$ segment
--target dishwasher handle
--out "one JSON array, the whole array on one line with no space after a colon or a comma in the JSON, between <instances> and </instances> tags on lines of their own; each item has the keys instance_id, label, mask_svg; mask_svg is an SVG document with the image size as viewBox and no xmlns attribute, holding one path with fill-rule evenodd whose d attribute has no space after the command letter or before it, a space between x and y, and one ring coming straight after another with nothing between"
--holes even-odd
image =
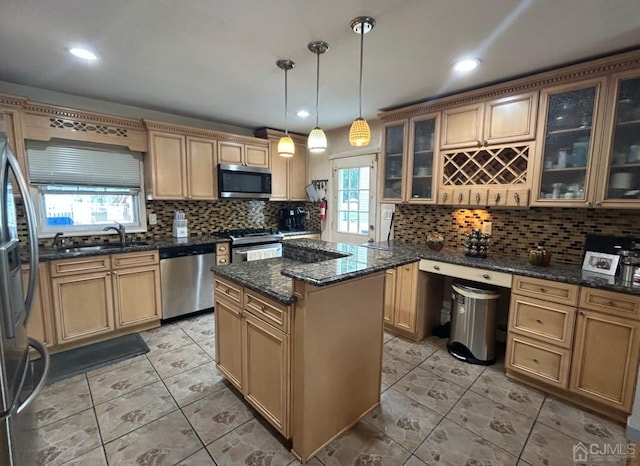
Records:
<instances>
[{"instance_id":1,"label":"dishwasher handle","mask_svg":"<svg viewBox=\"0 0 640 466\"><path fill-rule=\"evenodd\" d=\"M207 245L205 246L191 246L164 248L159 250L159 256L160 260L165 259L198 255L211 254L215 254L215 245Z\"/></svg>"}]
</instances>

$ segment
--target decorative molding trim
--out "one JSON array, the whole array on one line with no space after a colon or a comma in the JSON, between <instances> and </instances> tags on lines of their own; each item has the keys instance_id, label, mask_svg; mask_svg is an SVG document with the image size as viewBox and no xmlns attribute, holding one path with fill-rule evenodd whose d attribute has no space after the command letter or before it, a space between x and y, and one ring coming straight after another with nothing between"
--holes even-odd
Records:
<instances>
[{"instance_id":1,"label":"decorative molding trim","mask_svg":"<svg viewBox=\"0 0 640 466\"><path fill-rule=\"evenodd\" d=\"M434 100L380 113L379 116L382 121L392 121L410 118L421 115L461 106L521 93L538 90L542 88L573 81L599 77L628 69L640 67L640 51L634 51L544 72L530 76L453 95Z\"/></svg>"},{"instance_id":2,"label":"decorative molding trim","mask_svg":"<svg viewBox=\"0 0 640 466\"><path fill-rule=\"evenodd\" d=\"M23 110L28 113L50 117L55 117L67 120L81 120L86 123L88 122L110 126L118 126L118 127L144 131L144 126L140 120L133 119L77 110L67 108L27 102L23 107Z\"/></svg>"},{"instance_id":3,"label":"decorative molding trim","mask_svg":"<svg viewBox=\"0 0 640 466\"><path fill-rule=\"evenodd\" d=\"M256 138L248 136L244 136L201 128L184 126L151 120L143 119L142 121L145 128L149 131L158 131L176 134L191 137L198 137L228 142L234 142L242 144L258 145L268 147L268 141L260 138Z\"/></svg>"},{"instance_id":4,"label":"decorative molding trim","mask_svg":"<svg viewBox=\"0 0 640 466\"><path fill-rule=\"evenodd\" d=\"M27 102L27 100L23 98L13 96L4 94L0 94L0 106L7 106L20 107L24 106Z\"/></svg>"}]
</instances>

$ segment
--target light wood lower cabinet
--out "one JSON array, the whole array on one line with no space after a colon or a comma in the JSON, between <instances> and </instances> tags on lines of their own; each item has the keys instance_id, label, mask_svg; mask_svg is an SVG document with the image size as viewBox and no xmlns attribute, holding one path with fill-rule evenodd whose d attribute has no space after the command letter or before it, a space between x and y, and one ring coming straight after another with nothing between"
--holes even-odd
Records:
<instances>
[{"instance_id":1,"label":"light wood lower cabinet","mask_svg":"<svg viewBox=\"0 0 640 466\"><path fill-rule=\"evenodd\" d=\"M283 435L289 438L290 382L291 372L289 323L291 315L290 307L281 305L253 291L243 288L232 282L219 278L215 279L216 366L232 384L241 391L247 401L257 410Z\"/></svg>"},{"instance_id":2,"label":"light wood lower cabinet","mask_svg":"<svg viewBox=\"0 0 640 466\"><path fill-rule=\"evenodd\" d=\"M431 333L433 326L439 322L440 316L440 305L442 301L442 288L425 273L419 271L419 263L416 262L385 271L384 318L385 329L419 341Z\"/></svg>"},{"instance_id":3,"label":"light wood lower cabinet","mask_svg":"<svg viewBox=\"0 0 640 466\"><path fill-rule=\"evenodd\" d=\"M52 307L55 320L55 331L58 345L87 340L131 327L136 328L141 325L159 322L161 315L161 304L158 251L145 251L143 252L58 260L51 262L51 281Z\"/></svg>"},{"instance_id":4,"label":"light wood lower cabinet","mask_svg":"<svg viewBox=\"0 0 640 466\"><path fill-rule=\"evenodd\" d=\"M49 346L55 345L56 341L53 325L53 319L51 305L51 297L49 272L48 263L41 263L39 266L39 274L38 287L34 296L33 305L27 325L27 329L28 335ZM28 266L23 266L22 271L24 292L26 293L27 287L29 268Z\"/></svg>"}]
</instances>

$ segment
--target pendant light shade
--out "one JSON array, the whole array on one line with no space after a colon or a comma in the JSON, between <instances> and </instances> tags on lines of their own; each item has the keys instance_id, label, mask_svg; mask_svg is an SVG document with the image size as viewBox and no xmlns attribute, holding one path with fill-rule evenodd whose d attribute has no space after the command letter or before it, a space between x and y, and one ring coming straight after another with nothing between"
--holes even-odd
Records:
<instances>
[{"instance_id":1,"label":"pendant light shade","mask_svg":"<svg viewBox=\"0 0 640 466\"><path fill-rule=\"evenodd\" d=\"M356 18L351 21L350 25L353 31L360 35L360 65L359 88L359 117L352 123L349 134L349 138L351 146L365 146L369 144L371 137L370 129L368 123L362 117L362 92L363 70L363 53L364 35L373 29L375 25L375 20L370 17L362 16Z\"/></svg>"},{"instance_id":2,"label":"pendant light shade","mask_svg":"<svg viewBox=\"0 0 640 466\"><path fill-rule=\"evenodd\" d=\"M285 71L285 135L278 141L278 154L283 157L293 157L295 152L295 145L292 139L288 134L287 121L287 112L288 114L287 105L288 92L287 72L295 67L295 62L288 59L277 60L276 64L279 68Z\"/></svg>"},{"instance_id":3,"label":"pendant light shade","mask_svg":"<svg viewBox=\"0 0 640 466\"><path fill-rule=\"evenodd\" d=\"M323 152L327 147L327 139L325 133L319 126L319 81L320 59L320 55L326 52L329 48L329 44L323 41L309 42L308 47L310 51L316 54L317 62L316 87L316 124L308 136L308 148L310 152L315 153Z\"/></svg>"}]
</instances>

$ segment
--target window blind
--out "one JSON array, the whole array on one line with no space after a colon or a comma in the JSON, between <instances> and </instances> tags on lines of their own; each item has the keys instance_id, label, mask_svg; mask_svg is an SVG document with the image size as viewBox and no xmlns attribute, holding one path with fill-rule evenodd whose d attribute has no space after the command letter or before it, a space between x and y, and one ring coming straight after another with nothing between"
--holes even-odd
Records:
<instances>
[{"instance_id":1,"label":"window blind","mask_svg":"<svg viewBox=\"0 0 640 466\"><path fill-rule=\"evenodd\" d=\"M30 180L32 184L60 185L99 186L110 186L132 188L141 188L141 171L142 153L130 151L123 147L56 140L46 141L27 140L26 145Z\"/></svg>"}]
</instances>

